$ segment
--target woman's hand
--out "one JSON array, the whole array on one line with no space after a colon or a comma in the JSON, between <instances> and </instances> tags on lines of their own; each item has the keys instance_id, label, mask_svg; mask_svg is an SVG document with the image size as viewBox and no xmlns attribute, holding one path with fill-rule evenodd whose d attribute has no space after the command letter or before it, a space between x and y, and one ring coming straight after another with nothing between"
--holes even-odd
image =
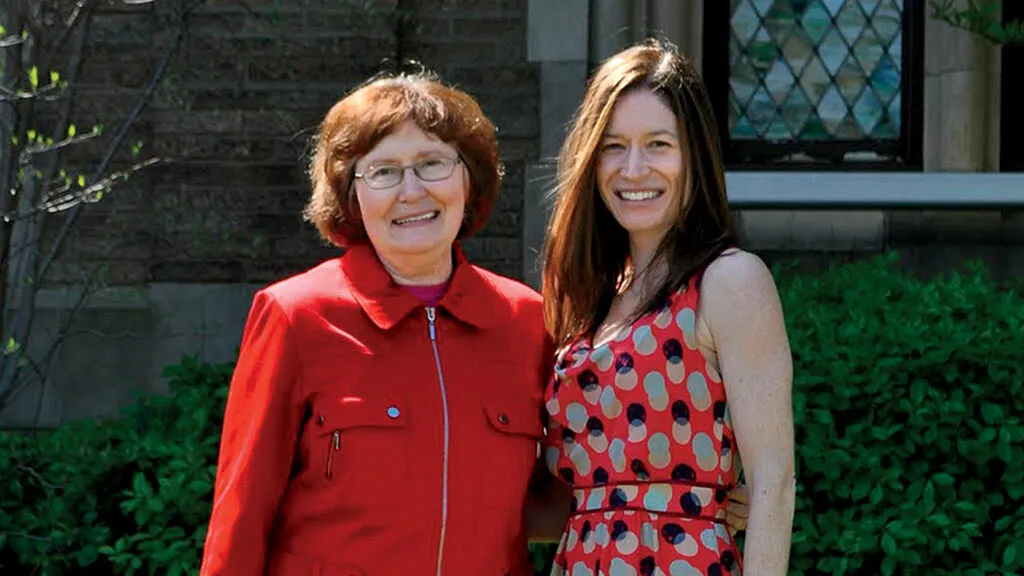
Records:
<instances>
[{"instance_id":1,"label":"woman's hand","mask_svg":"<svg viewBox=\"0 0 1024 576\"><path fill-rule=\"evenodd\" d=\"M735 538L736 534L745 530L749 516L749 490L745 484L737 484L729 493L726 504L726 520L728 529L731 535Z\"/></svg>"}]
</instances>

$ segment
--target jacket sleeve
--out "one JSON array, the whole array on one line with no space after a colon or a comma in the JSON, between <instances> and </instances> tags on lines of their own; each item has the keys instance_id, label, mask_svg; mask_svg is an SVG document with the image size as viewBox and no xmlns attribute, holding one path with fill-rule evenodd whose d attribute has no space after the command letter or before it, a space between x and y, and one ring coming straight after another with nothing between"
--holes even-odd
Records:
<instances>
[{"instance_id":1,"label":"jacket sleeve","mask_svg":"<svg viewBox=\"0 0 1024 576\"><path fill-rule=\"evenodd\" d=\"M300 368L288 318L278 302L262 290L255 296L244 331L238 360L230 385L219 453L212 512L204 549L201 576L252 576L264 574L271 528L288 481L303 411Z\"/></svg>"}]
</instances>

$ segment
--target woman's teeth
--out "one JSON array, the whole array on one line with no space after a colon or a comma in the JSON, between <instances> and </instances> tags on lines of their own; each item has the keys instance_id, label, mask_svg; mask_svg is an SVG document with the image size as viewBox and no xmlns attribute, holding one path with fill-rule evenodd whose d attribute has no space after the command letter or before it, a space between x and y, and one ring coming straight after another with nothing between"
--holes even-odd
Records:
<instances>
[{"instance_id":1,"label":"woman's teeth","mask_svg":"<svg viewBox=\"0 0 1024 576\"><path fill-rule=\"evenodd\" d=\"M408 218L395 220L396 225L403 225L416 222L433 219L440 214L436 211L432 211L425 214Z\"/></svg>"},{"instance_id":2,"label":"woman's teeth","mask_svg":"<svg viewBox=\"0 0 1024 576\"><path fill-rule=\"evenodd\" d=\"M655 190L649 190L647 191L619 191L619 196L626 201L640 201L653 199L659 196L662 192Z\"/></svg>"}]
</instances>

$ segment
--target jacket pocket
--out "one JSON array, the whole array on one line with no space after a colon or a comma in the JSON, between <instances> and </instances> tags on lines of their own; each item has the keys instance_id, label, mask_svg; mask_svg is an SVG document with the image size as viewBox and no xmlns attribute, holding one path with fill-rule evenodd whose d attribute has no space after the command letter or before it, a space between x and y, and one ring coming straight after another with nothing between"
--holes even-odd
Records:
<instances>
[{"instance_id":1,"label":"jacket pocket","mask_svg":"<svg viewBox=\"0 0 1024 576\"><path fill-rule=\"evenodd\" d=\"M345 507L362 508L397 501L395 491L401 491L408 480L407 469L407 420L405 403L398 398L346 395L321 399L314 407L311 421L316 431L310 436L313 444L310 448L311 460L306 475L315 479L314 483L336 493L336 502Z\"/></svg>"},{"instance_id":2,"label":"jacket pocket","mask_svg":"<svg viewBox=\"0 0 1024 576\"><path fill-rule=\"evenodd\" d=\"M536 441L542 437L543 429L541 418L541 406L539 398L524 397L518 398L489 398L484 401L484 408L488 421L494 432L511 437L519 437Z\"/></svg>"},{"instance_id":3,"label":"jacket pocket","mask_svg":"<svg viewBox=\"0 0 1024 576\"><path fill-rule=\"evenodd\" d=\"M542 401L540 394L532 394L526 386L495 387L497 392L483 398L484 427L477 453L477 465L479 472L480 491L487 496L488 504L507 510L510 514L520 512L523 498L531 475L538 458L543 429L541 417ZM523 374L528 373L524 366Z\"/></svg>"}]
</instances>

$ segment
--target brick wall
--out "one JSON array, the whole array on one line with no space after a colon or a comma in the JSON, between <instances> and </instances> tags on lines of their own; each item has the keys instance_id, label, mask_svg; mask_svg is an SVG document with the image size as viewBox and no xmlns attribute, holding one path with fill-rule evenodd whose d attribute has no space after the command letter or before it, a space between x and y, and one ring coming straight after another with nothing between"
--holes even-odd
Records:
<instances>
[{"instance_id":1,"label":"brick wall","mask_svg":"<svg viewBox=\"0 0 1024 576\"><path fill-rule=\"evenodd\" d=\"M189 31L156 98L130 138L146 142L145 152L169 159L85 211L79 230L50 280L60 282L80 281L84 264L105 263L104 280L112 285L154 282L268 282L306 267L336 253L321 243L299 214L309 192L304 170L309 139L327 108L356 84L399 57L416 59L475 96L498 127L507 174L503 192L489 226L465 246L473 259L494 271L519 278L521 274L521 212L524 165L538 154L538 84L536 67L526 61L526 0L416 0L399 35L392 19L357 2L342 0L248 0L241 2L210 0L194 14ZM76 120L83 124L101 122L109 132L130 106L171 33L159 2L145 6L106 8L94 21L89 56L81 71L81 96L76 105Z\"/></svg>"}]
</instances>

